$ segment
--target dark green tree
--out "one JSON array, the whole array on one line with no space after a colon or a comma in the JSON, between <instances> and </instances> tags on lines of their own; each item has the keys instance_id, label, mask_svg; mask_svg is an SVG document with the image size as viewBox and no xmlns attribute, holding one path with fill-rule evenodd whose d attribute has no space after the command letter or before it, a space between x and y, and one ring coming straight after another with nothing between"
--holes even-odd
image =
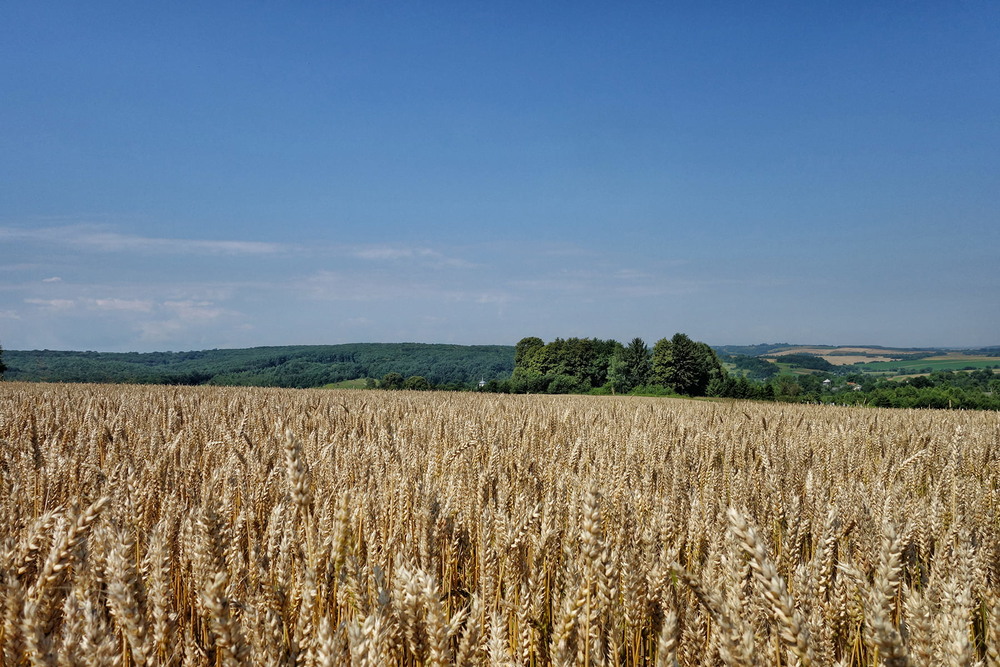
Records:
<instances>
[{"instance_id":1,"label":"dark green tree","mask_svg":"<svg viewBox=\"0 0 1000 667\"><path fill-rule=\"evenodd\" d=\"M618 393L626 393L637 387L647 383L650 373L650 353L642 338L634 338L627 347L618 346L612 355L609 362L607 377L613 392Z\"/></svg>"},{"instance_id":2,"label":"dark green tree","mask_svg":"<svg viewBox=\"0 0 1000 667\"><path fill-rule=\"evenodd\" d=\"M397 390L403 388L404 380L403 376L399 373L395 372L390 372L383 377L380 383L380 388L390 390Z\"/></svg>"},{"instance_id":3,"label":"dark green tree","mask_svg":"<svg viewBox=\"0 0 1000 667\"><path fill-rule=\"evenodd\" d=\"M562 374L551 375L547 388L547 392L551 394L564 394L586 392L590 387L586 382L576 377Z\"/></svg>"},{"instance_id":4,"label":"dark green tree","mask_svg":"<svg viewBox=\"0 0 1000 667\"><path fill-rule=\"evenodd\" d=\"M2 380L5 372L7 368L3 361L3 350L1 345L0 347L0 380Z\"/></svg>"},{"instance_id":5,"label":"dark green tree","mask_svg":"<svg viewBox=\"0 0 1000 667\"><path fill-rule=\"evenodd\" d=\"M607 381L610 386L612 393L627 393L633 388L629 380L628 366L624 356L624 347L614 353L610 360L607 375Z\"/></svg>"},{"instance_id":6,"label":"dark green tree","mask_svg":"<svg viewBox=\"0 0 1000 667\"><path fill-rule=\"evenodd\" d=\"M410 376L403 382L403 389L418 391L425 391L431 389L430 384L427 379L421 376Z\"/></svg>"},{"instance_id":7,"label":"dark green tree","mask_svg":"<svg viewBox=\"0 0 1000 667\"><path fill-rule=\"evenodd\" d=\"M780 374L772 379L769 384L773 389L775 397L779 400L788 400L792 399L797 400L798 396L802 393L802 388L798 381L796 376L789 374Z\"/></svg>"},{"instance_id":8,"label":"dark green tree","mask_svg":"<svg viewBox=\"0 0 1000 667\"><path fill-rule=\"evenodd\" d=\"M516 369L510 380L508 386L510 392L519 394L534 393L544 393L548 390L548 386L550 381L550 376L544 376L536 371Z\"/></svg>"},{"instance_id":9,"label":"dark green tree","mask_svg":"<svg viewBox=\"0 0 1000 667\"><path fill-rule=\"evenodd\" d=\"M671 370L668 376L668 383L678 393L688 395L696 395L703 394L708 382L701 361L702 354L696 343L685 334L677 332L671 340L672 363Z\"/></svg>"},{"instance_id":10,"label":"dark green tree","mask_svg":"<svg viewBox=\"0 0 1000 667\"><path fill-rule=\"evenodd\" d=\"M715 380L724 380L728 375L721 361L716 353L708 344L699 341L695 343L697 348L702 375L699 380L699 392L697 395L701 396L706 395L708 385Z\"/></svg>"},{"instance_id":11,"label":"dark green tree","mask_svg":"<svg viewBox=\"0 0 1000 667\"><path fill-rule=\"evenodd\" d=\"M618 341L611 339L606 340L594 339L589 342L593 351L587 371L587 378L592 387L598 387L603 386L607 381L612 356L622 349L622 345Z\"/></svg>"},{"instance_id":12,"label":"dark green tree","mask_svg":"<svg viewBox=\"0 0 1000 667\"><path fill-rule=\"evenodd\" d=\"M650 384L666 388L671 387L672 377L673 356L672 341L666 338L662 338L655 343L652 351L650 363L650 372L648 380Z\"/></svg>"},{"instance_id":13,"label":"dark green tree","mask_svg":"<svg viewBox=\"0 0 1000 667\"><path fill-rule=\"evenodd\" d=\"M548 372L557 375L563 375L578 379L580 385L586 384L588 389L592 385L593 375L600 375L597 384L603 384L605 380L607 365L601 373L597 346L594 340L575 338L557 339L551 344L553 351L551 360L554 366Z\"/></svg>"},{"instance_id":14,"label":"dark green tree","mask_svg":"<svg viewBox=\"0 0 1000 667\"><path fill-rule=\"evenodd\" d=\"M712 379L706 391L708 396L741 399L760 399L765 398L764 385L752 382L744 376L738 375Z\"/></svg>"},{"instance_id":15,"label":"dark green tree","mask_svg":"<svg viewBox=\"0 0 1000 667\"><path fill-rule=\"evenodd\" d=\"M627 368L629 382L631 385L630 389L647 383L651 369L650 352L644 341L641 338L635 337L624 350L624 358Z\"/></svg>"},{"instance_id":16,"label":"dark green tree","mask_svg":"<svg viewBox=\"0 0 1000 667\"><path fill-rule=\"evenodd\" d=\"M727 374L713 349L705 343L694 341L684 333L676 333L671 340L661 339L654 347L651 360L650 383L671 389L680 394L695 396L705 396L712 379L723 379Z\"/></svg>"},{"instance_id":17,"label":"dark green tree","mask_svg":"<svg viewBox=\"0 0 1000 667\"><path fill-rule=\"evenodd\" d=\"M539 349L544 348L545 344L543 340L537 337L524 337L515 346L515 354L514 358L515 368L522 367L529 362L529 360Z\"/></svg>"}]
</instances>

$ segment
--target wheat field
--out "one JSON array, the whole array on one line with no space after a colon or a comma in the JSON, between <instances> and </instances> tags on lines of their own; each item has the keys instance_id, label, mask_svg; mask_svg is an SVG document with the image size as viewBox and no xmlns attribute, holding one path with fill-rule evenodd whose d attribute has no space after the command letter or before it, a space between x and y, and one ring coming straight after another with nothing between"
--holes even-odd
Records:
<instances>
[{"instance_id":1,"label":"wheat field","mask_svg":"<svg viewBox=\"0 0 1000 667\"><path fill-rule=\"evenodd\" d=\"M32 384L0 383L0 576L2 665L1000 665L1000 417L997 413L910 411L636 398Z\"/></svg>"}]
</instances>

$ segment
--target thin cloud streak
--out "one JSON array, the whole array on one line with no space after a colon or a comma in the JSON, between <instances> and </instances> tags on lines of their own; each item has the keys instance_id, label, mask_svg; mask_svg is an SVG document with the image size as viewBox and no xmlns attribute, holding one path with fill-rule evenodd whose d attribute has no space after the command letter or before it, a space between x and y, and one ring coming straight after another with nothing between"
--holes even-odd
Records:
<instances>
[{"instance_id":1,"label":"thin cloud streak","mask_svg":"<svg viewBox=\"0 0 1000 667\"><path fill-rule=\"evenodd\" d=\"M507 284L512 288L539 294L552 294L554 299L557 293L585 295L589 298L598 296L608 298L648 298L687 295L708 291L737 281L721 279L697 279L623 269L609 276L601 272L579 271L512 280Z\"/></svg>"},{"instance_id":2,"label":"thin cloud streak","mask_svg":"<svg viewBox=\"0 0 1000 667\"><path fill-rule=\"evenodd\" d=\"M278 286L291 295L300 295L310 300L325 301L382 302L421 300L448 302L505 303L515 299L512 295L504 291L493 288L467 284L465 288L457 289L451 280L418 280L404 273L383 273L362 275L351 272L341 272L323 269L299 280L292 281L283 287Z\"/></svg>"},{"instance_id":3,"label":"thin cloud streak","mask_svg":"<svg viewBox=\"0 0 1000 667\"><path fill-rule=\"evenodd\" d=\"M95 299L92 303L97 309L104 310L142 312L151 312L153 309L153 302L146 300L125 299L117 298L107 298L103 299Z\"/></svg>"},{"instance_id":4,"label":"thin cloud streak","mask_svg":"<svg viewBox=\"0 0 1000 667\"><path fill-rule=\"evenodd\" d=\"M294 245L254 241L178 239L136 236L107 231L98 226L86 225L72 225L61 227L49 227L37 229L27 229L12 227L0 227L0 241L37 243L68 246L72 246L77 249L111 253L120 252L136 252L172 254L187 254L262 255L283 253L297 249Z\"/></svg>"},{"instance_id":5,"label":"thin cloud streak","mask_svg":"<svg viewBox=\"0 0 1000 667\"><path fill-rule=\"evenodd\" d=\"M0 242L52 245L102 253L136 252L149 254L254 256L291 254L329 256L358 259L370 262L401 262L409 260L427 268L442 269L477 269L477 264L466 259L450 255L430 247L387 245L355 246L320 243L283 243L225 239L212 240L152 237L126 234L110 230L106 226L81 223L71 225L30 228L11 226L0 226ZM23 264L5 267L10 270L36 268L34 264ZM55 276L43 279L42 282L60 282L62 278Z\"/></svg>"},{"instance_id":6,"label":"thin cloud streak","mask_svg":"<svg viewBox=\"0 0 1000 667\"><path fill-rule=\"evenodd\" d=\"M66 310L72 308L76 305L76 301L69 299L52 299L26 298L23 303L40 306L47 309L56 310Z\"/></svg>"},{"instance_id":7,"label":"thin cloud streak","mask_svg":"<svg viewBox=\"0 0 1000 667\"><path fill-rule=\"evenodd\" d=\"M446 268L467 269L476 267L475 263L459 258L451 257L430 248L422 247L374 246L353 249L351 253L354 257L365 260L378 261L418 260L421 264L435 268Z\"/></svg>"}]
</instances>

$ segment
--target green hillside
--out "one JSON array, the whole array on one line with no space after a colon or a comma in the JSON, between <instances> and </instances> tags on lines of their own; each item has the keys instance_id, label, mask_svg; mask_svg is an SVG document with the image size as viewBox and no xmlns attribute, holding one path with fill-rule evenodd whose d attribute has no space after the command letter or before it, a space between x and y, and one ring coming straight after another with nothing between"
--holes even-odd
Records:
<instances>
[{"instance_id":1,"label":"green hillside","mask_svg":"<svg viewBox=\"0 0 1000 667\"><path fill-rule=\"evenodd\" d=\"M910 360L864 363L856 366L859 371L875 373L887 373L891 372L902 375L909 374L924 374L939 371L975 370L985 368L995 368L1000 367L1000 357L970 354L966 353L951 353L944 355Z\"/></svg>"},{"instance_id":2,"label":"green hillside","mask_svg":"<svg viewBox=\"0 0 1000 667\"><path fill-rule=\"evenodd\" d=\"M420 375L435 385L471 385L479 381L509 377L514 368L514 346L473 346L409 343L289 346L179 352L115 353L38 350L29 351L5 350L3 358L8 368L4 376L7 381L25 381L238 385L292 387L317 387L359 378L379 378L389 373L399 373L405 377Z\"/></svg>"}]
</instances>

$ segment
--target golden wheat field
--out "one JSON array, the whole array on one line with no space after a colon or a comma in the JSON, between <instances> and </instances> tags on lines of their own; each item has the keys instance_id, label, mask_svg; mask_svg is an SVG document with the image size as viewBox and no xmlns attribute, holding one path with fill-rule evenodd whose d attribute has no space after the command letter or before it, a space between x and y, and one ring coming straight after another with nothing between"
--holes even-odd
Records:
<instances>
[{"instance_id":1,"label":"golden wheat field","mask_svg":"<svg viewBox=\"0 0 1000 667\"><path fill-rule=\"evenodd\" d=\"M635 398L505 396L473 394L22 384L0 383L0 584L2 588L2 665L996 665L1000 646L1000 416L996 413L905 411Z\"/></svg>"}]
</instances>

